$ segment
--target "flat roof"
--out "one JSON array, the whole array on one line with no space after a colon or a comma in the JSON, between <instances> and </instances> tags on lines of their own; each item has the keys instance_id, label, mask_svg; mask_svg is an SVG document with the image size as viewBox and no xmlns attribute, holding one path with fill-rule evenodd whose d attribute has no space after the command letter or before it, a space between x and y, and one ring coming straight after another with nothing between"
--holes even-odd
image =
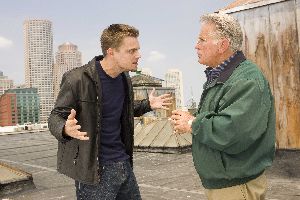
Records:
<instances>
[{"instance_id":1,"label":"flat roof","mask_svg":"<svg viewBox=\"0 0 300 200\"><path fill-rule=\"evenodd\" d=\"M0 198L19 199L40 199L47 200L54 199L75 200L75 193L74 180L60 174L56 171L57 151L57 140L48 132L29 133L16 135L8 135L0 136L0 161L12 166L19 168L31 174L36 188L22 192L18 192L13 195L5 196ZM195 170L191 153L181 154L149 153L150 152L134 152L134 170L143 200L202 200L206 199L205 192L198 175ZM300 194L299 188L300 182L300 173L299 169L300 163L300 151L284 151L282 152L277 152L273 166L266 172L268 179L268 191L265 199L278 199L291 200L298 199Z\"/></svg>"}]
</instances>

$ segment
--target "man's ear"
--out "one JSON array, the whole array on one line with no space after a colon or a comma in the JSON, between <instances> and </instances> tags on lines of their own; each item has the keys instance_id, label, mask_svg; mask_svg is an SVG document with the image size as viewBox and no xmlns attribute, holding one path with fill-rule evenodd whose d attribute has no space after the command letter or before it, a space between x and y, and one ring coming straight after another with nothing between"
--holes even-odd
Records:
<instances>
[{"instance_id":1,"label":"man's ear","mask_svg":"<svg viewBox=\"0 0 300 200\"><path fill-rule=\"evenodd\" d=\"M114 52L112 48L108 48L106 52L108 54L106 55L113 56Z\"/></svg>"},{"instance_id":2,"label":"man's ear","mask_svg":"<svg viewBox=\"0 0 300 200\"><path fill-rule=\"evenodd\" d=\"M230 47L230 41L227 39L222 39L221 43L220 41L219 52L222 53L223 53L227 51Z\"/></svg>"}]
</instances>

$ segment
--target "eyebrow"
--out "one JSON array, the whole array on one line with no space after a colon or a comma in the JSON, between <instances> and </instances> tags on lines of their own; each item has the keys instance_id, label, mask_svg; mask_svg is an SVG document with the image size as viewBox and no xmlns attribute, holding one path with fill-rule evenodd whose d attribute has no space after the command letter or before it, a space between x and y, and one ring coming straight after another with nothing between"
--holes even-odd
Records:
<instances>
[{"instance_id":1,"label":"eyebrow","mask_svg":"<svg viewBox=\"0 0 300 200\"><path fill-rule=\"evenodd\" d=\"M202 37L203 36L198 37L198 39L202 41L207 41L207 39Z\"/></svg>"},{"instance_id":2,"label":"eyebrow","mask_svg":"<svg viewBox=\"0 0 300 200\"><path fill-rule=\"evenodd\" d=\"M139 50L141 48L131 48L133 49L129 49L126 51L130 52L134 52Z\"/></svg>"}]
</instances>

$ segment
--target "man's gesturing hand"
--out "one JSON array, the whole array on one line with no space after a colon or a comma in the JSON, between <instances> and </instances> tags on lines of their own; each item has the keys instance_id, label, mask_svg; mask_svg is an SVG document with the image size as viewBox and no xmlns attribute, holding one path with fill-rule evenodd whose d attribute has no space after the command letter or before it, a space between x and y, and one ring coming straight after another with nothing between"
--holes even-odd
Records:
<instances>
[{"instance_id":1,"label":"man's gesturing hand","mask_svg":"<svg viewBox=\"0 0 300 200\"><path fill-rule=\"evenodd\" d=\"M64 130L65 134L73 138L75 138L81 140L89 140L89 137L87 137L87 132L82 132L78 130L82 127L79 125L77 125L77 121L78 122L75 118L76 114L76 111L73 109L72 108L70 115L69 115L67 120L65 124Z\"/></svg>"},{"instance_id":2,"label":"man's gesturing hand","mask_svg":"<svg viewBox=\"0 0 300 200\"><path fill-rule=\"evenodd\" d=\"M169 107L172 103L171 100L173 99L170 94L165 94L158 96L154 96L155 90L155 88L154 87L149 96L149 100L151 108L151 109L155 110L153 109L160 109L169 110L168 105Z\"/></svg>"}]
</instances>

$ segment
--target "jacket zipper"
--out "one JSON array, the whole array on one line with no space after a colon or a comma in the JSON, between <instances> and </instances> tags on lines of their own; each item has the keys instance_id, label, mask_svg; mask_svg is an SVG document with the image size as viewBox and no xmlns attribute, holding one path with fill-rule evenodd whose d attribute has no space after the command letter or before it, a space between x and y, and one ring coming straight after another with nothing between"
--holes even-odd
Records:
<instances>
[{"instance_id":1,"label":"jacket zipper","mask_svg":"<svg viewBox=\"0 0 300 200\"><path fill-rule=\"evenodd\" d=\"M100 169L101 171L99 164L99 150L100 146L99 142L100 134L99 136L101 130L100 125L101 117L100 113L101 107L100 109L101 103L99 97L99 96L97 93L96 99L97 97L97 130L98 128L96 139L97 147L96 152L97 150L96 156L97 156L96 158L97 162L96 179L99 183L100 181ZM97 92L98 93L99 91L98 83L95 81L96 88Z\"/></svg>"},{"instance_id":2,"label":"jacket zipper","mask_svg":"<svg viewBox=\"0 0 300 200\"><path fill-rule=\"evenodd\" d=\"M73 164L76 165L77 164L77 160L79 153L79 143L77 146L77 151L75 157L73 159Z\"/></svg>"}]
</instances>

